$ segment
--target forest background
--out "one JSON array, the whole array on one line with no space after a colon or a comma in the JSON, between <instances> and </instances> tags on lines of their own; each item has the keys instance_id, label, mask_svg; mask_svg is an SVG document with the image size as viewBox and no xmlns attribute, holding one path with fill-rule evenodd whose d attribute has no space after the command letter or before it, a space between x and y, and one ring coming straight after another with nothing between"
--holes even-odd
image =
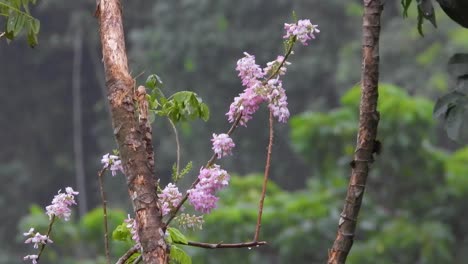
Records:
<instances>
[{"instance_id":1,"label":"forest background","mask_svg":"<svg viewBox=\"0 0 468 264\"><path fill-rule=\"evenodd\" d=\"M309 18L323 31L309 48L300 48L284 81L293 117L289 125L277 125L270 187L265 205L264 238L270 245L262 249L220 250L187 249L197 263L244 263L323 263L335 237L338 220L345 194L356 134L359 92L354 86L360 81L362 1L253 0L249 1L231 1L186 0L182 1L134 1L126 3L124 11L129 57L133 76L141 83L153 72L161 76L168 91L191 90L199 94L212 109L209 122L197 121L180 125L183 164L193 160L195 172L211 154L210 143L211 133L227 127L225 114L233 97L242 90L234 68L243 51L255 54L258 62L263 64L279 53L283 23L290 20L293 9L300 18ZM92 17L95 1L48 1L39 3L32 11L41 22L40 44L31 50L24 41L0 42L2 100L0 119L0 176L4 183L0 187L0 242L0 263L21 263L25 250L21 234L32 223L48 224L41 211L58 188L76 185L77 127L73 117L80 112L82 123L83 170L86 178L86 200L71 225L62 225L54 232L55 244L46 255L49 263L102 263L103 250L99 209L100 204L97 182L100 157L115 148L106 98L96 20ZM372 168L360 218L357 240L349 257L349 263L462 263L468 256L468 224L464 218L468 193L468 150L463 143L450 141L432 113L436 99L456 85L447 71L447 61L455 52L464 52L468 44L468 31L455 24L437 7L437 29L424 24L425 37L417 32L415 8L411 8L407 19L403 19L400 1L387 1L383 15L380 49L381 63L379 108L381 116L378 138L383 142L383 152ZM223 166L237 175L228 189L223 191L219 208L207 217L204 230L189 235L200 241L241 241L247 239L254 227L257 200L259 196L267 136L267 116L260 113L257 119L235 135L238 154L226 160ZM157 169L163 185L170 181L171 168L175 160L175 142L170 123L154 122ZM116 227L130 210L123 176L106 179L111 209L111 226ZM81 98L78 111L72 81L77 41L81 43ZM113 242L113 258L125 251L125 243ZM195 175L188 175L187 186Z\"/></svg>"}]
</instances>

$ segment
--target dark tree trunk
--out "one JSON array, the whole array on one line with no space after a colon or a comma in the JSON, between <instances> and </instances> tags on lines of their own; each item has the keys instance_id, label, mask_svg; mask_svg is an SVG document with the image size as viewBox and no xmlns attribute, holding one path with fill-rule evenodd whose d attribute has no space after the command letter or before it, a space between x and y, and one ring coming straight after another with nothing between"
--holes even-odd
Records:
<instances>
[{"instance_id":1,"label":"dark tree trunk","mask_svg":"<svg viewBox=\"0 0 468 264\"><path fill-rule=\"evenodd\" d=\"M363 0L364 5L363 26L362 53L361 99L360 108L359 126L357 140L357 145L352 166L352 171L344 206L339 222L337 236L332 247L329 251L328 264L344 264L352 246L359 212L364 192L369 169L369 165L373 162L373 155L376 151L377 144L376 140L379 118L379 114L377 110L378 90L379 66L379 47L380 19L383 6L380 0Z\"/></svg>"},{"instance_id":2,"label":"dark tree trunk","mask_svg":"<svg viewBox=\"0 0 468 264\"><path fill-rule=\"evenodd\" d=\"M152 150L151 131L145 120L144 124L138 121L138 112L135 108L134 101L135 97L134 82L128 71L128 65L125 46L121 7L120 0L100 0L96 12L99 19L101 40L106 81L114 131L127 181L129 194L132 201L135 213L135 218L139 226L138 231L143 252L143 261L147 264L164 264L168 262L167 246L164 237L165 229L163 225L161 212L157 202L157 179L154 173L154 155Z\"/></svg>"}]
</instances>

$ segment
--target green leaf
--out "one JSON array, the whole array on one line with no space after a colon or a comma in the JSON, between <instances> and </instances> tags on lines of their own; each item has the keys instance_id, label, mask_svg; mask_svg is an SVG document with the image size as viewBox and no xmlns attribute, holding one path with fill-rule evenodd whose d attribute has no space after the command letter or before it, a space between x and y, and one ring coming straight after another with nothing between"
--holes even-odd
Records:
<instances>
[{"instance_id":1,"label":"green leaf","mask_svg":"<svg viewBox=\"0 0 468 264\"><path fill-rule=\"evenodd\" d=\"M146 87L152 90L153 89L162 87L163 83L160 77L156 74L150 74L147 79L145 84Z\"/></svg>"},{"instance_id":2,"label":"green leaf","mask_svg":"<svg viewBox=\"0 0 468 264\"><path fill-rule=\"evenodd\" d=\"M122 223L122 224L116 227L112 234L112 238L115 240L120 241L130 241L131 239L131 235L129 227L128 229L126 223Z\"/></svg>"},{"instance_id":3,"label":"green leaf","mask_svg":"<svg viewBox=\"0 0 468 264\"><path fill-rule=\"evenodd\" d=\"M169 97L167 102L162 106L161 114L166 116L174 122L192 120L196 118L200 118L205 121L207 121L209 117L209 110L206 104L202 102L201 98L198 97L196 93L189 91L182 91L176 93Z\"/></svg>"},{"instance_id":4,"label":"green leaf","mask_svg":"<svg viewBox=\"0 0 468 264\"><path fill-rule=\"evenodd\" d=\"M187 239L178 229L171 227L170 227L166 229L169 233L169 235L173 243L186 244L184 245L188 244L188 240Z\"/></svg>"},{"instance_id":5,"label":"green leaf","mask_svg":"<svg viewBox=\"0 0 468 264\"><path fill-rule=\"evenodd\" d=\"M403 16L406 17L408 16L408 11L409 7L411 4L412 0L401 0L401 4L403 8Z\"/></svg>"},{"instance_id":6,"label":"green leaf","mask_svg":"<svg viewBox=\"0 0 468 264\"><path fill-rule=\"evenodd\" d=\"M173 264L190 264L192 263L192 259L191 258L185 251L178 247L174 245L171 245L170 254L170 263Z\"/></svg>"},{"instance_id":7,"label":"green leaf","mask_svg":"<svg viewBox=\"0 0 468 264\"><path fill-rule=\"evenodd\" d=\"M193 166L193 164L191 160L177 175L176 169L177 171L176 164L173 165L172 170L172 177L174 182L176 182L183 178L187 173L189 173Z\"/></svg>"},{"instance_id":8,"label":"green leaf","mask_svg":"<svg viewBox=\"0 0 468 264\"><path fill-rule=\"evenodd\" d=\"M136 259L142 254L138 252L137 252L133 254L125 261L125 263L123 264L131 264L135 263Z\"/></svg>"}]
</instances>

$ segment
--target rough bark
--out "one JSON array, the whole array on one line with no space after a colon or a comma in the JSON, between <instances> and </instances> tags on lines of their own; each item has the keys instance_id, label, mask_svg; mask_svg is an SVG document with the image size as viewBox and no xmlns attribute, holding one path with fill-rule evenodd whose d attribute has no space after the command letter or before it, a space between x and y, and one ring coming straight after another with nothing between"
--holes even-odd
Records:
<instances>
[{"instance_id":1,"label":"rough bark","mask_svg":"<svg viewBox=\"0 0 468 264\"><path fill-rule=\"evenodd\" d=\"M379 68L379 47L380 19L383 6L380 0L363 0L364 6L363 24L362 57L361 96L359 125L356 148L353 162L351 163L352 169L351 176L344 206L339 222L337 236L332 247L329 251L328 264L344 264L352 246L359 212L364 192L369 169L369 165L373 162L373 155L377 150L379 144L376 140L379 117L379 113L377 110L378 88Z\"/></svg>"},{"instance_id":2,"label":"rough bark","mask_svg":"<svg viewBox=\"0 0 468 264\"><path fill-rule=\"evenodd\" d=\"M103 60L106 79L106 84L111 112L114 131L126 177L130 197L132 201L135 213L135 218L139 226L138 231L142 248L143 261L147 264L164 264L168 262L167 246L164 237L164 227L160 210L157 203L158 199L156 189L157 179L154 173L154 155L152 149L151 130L147 128L146 120L138 118L139 114L136 109L134 101L136 94L134 88L134 81L128 71L128 65L125 46L121 7L120 0L100 0L96 12L100 25L100 37L102 46Z\"/></svg>"}]
</instances>

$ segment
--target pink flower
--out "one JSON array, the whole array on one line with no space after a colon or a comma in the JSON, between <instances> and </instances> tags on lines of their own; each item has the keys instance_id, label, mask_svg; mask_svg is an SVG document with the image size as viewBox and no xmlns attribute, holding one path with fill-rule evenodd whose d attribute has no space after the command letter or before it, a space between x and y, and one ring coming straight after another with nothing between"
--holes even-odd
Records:
<instances>
[{"instance_id":1,"label":"pink flower","mask_svg":"<svg viewBox=\"0 0 468 264\"><path fill-rule=\"evenodd\" d=\"M286 30L286 34L282 37L285 38L289 38L293 36L296 36L299 41L304 45L308 45L308 41L312 39L316 39L314 33L319 33L318 25L313 25L308 18L304 20L300 20L295 24L291 24L285 23L284 28Z\"/></svg>"},{"instance_id":2,"label":"pink flower","mask_svg":"<svg viewBox=\"0 0 468 264\"><path fill-rule=\"evenodd\" d=\"M130 229L130 233L132 234L132 239L136 244L136 245L140 246L140 241L138 233L138 224L136 220L130 217L130 215L128 215L128 218L123 221L126 223L127 223L127 225L126 227Z\"/></svg>"},{"instance_id":3,"label":"pink flower","mask_svg":"<svg viewBox=\"0 0 468 264\"><path fill-rule=\"evenodd\" d=\"M106 154L102 157L101 162L103 164L103 168L108 168L111 170L112 176L115 176L117 172L118 171L122 171L120 172L124 173L123 167L121 161L118 156L114 155L110 155L109 153L107 154Z\"/></svg>"},{"instance_id":4,"label":"pink flower","mask_svg":"<svg viewBox=\"0 0 468 264\"><path fill-rule=\"evenodd\" d=\"M191 189L193 190L189 190L189 200L196 210L202 213L207 214L209 213L217 206L217 202L219 198L214 195L210 193L208 193L203 190L195 189Z\"/></svg>"},{"instance_id":5,"label":"pink flower","mask_svg":"<svg viewBox=\"0 0 468 264\"><path fill-rule=\"evenodd\" d=\"M159 199L161 203L161 207L162 215L166 215L179 204L182 199L182 194L179 192L178 187L171 183L169 183L162 191L160 195L159 194Z\"/></svg>"},{"instance_id":6,"label":"pink flower","mask_svg":"<svg viewBox=\"0 0 468 264\"><path fill-rule=\"evenodd\" d=\"M242 85L246 87L250 87L255 84L258 80L259 79L263 78L264 76L263 72L259 65L258 66L255 62L255 56L251 55L246 52L244 52L245 56L237 61L237 65L236 70L239 72L238 76L240 77L242 81Z\"/></svg>"},{"instance_id":7,"label":"pink flower","mask_svg":"<svg viewBox=\"0 0 468 264\"><path fill-rule=\"evenodd\" d=\"M42 235L38 232L34 233L34 229L32 228L31 228L28 233L24 233L25 236L29 236L30 237L26 239L24 243L29 244L29 243L33 243L34 245L33 247L37 249L41 243L42 244L44 245L49 243L53 243L53 242L48 236L44 235Z\"/></svg>"},{"instance_id":8,"label":"pink flower","mask_svg":"<svg viewBox=\"0 0 468 264\"><path fill-rule=\"evenodd\" d=\"M67 193L61 193L61 190L59 190L57 195L55 195L52 201L51 205L47 206L46 208L46 212L50 219L51 219L54 214L56 217L64 219L66 221L68 221L70 217L71 213L70 205L76 205L76 203L74 197L75 195L79 194L79 193L75 191L70 187L65 188L66 192Z\"/></svg>"},{"instance_id":9,"label":"pink flower","mask_svg":"<svg viewBox=\"0 0 468 264\"><path fill-rule=\"evenodd\" d=\"M273 79L268 81L267 85L268 95L267 93L268 107L273 112L273 116L277 118L279 122L285 123L289 118L290 114L287 105L288 105L287 101L287 97L285 91L282 87L282 81L277 79Z\"/></svg>"},{"instance_id":10,"label":"pink flower","mask_svg":"<svg viewBox=\"0 0 468 264\"><path fill-rule=\"evenodd\" d=\"M27 260L31 260L32 262L32 264L37 264L38 255L28 255L26 256L22 259Z\"/></svg>"},{"instance_id":11,"label":"pink flower","mask_svg":"<svg viewBox=\"0 0 468 264\"><path fill-rule=\"evenodd\" d=\"M193 205L196 210L206 214L208 213L217 206L218 197L215 196L215 193L228 185L230 176L225 170L220 169L220 165L214 165L210 168L201 168L199 176L198 175L199 182L194 189L188 190L189 196L189 202Z\"/></svg>"},{"instance_id":12,"label":"pink flower","mask_svg":"<svg viewBox=\"0 0 468 264\"><path fill-rule=\"evenodd\" d=\"M232 148L236 146L235 145L233 141L229 136L229 135L224 133L218 135L213 133L213 139L211 140L213 144L212 150L216 153L219 159L220 158L224 156L231 155L232 155Z\"/></svg>"},{"instance_id":13,"label":"pink flower","mask_svg":"<svg viewBox=\"0 0 468 264\"><path fill-rule=\"evenodd\" d=\"M234 102L230 106L230 111L226 114L230 123L234 122L239 114L242 114L241 118L239 123L244 126L246 126L246 123L251 119L253 114L257 111L264 99L258 92L264 88L259 80L254 86L245 89L244 92L234 99Z\"/></svg>"}]
</instances>

